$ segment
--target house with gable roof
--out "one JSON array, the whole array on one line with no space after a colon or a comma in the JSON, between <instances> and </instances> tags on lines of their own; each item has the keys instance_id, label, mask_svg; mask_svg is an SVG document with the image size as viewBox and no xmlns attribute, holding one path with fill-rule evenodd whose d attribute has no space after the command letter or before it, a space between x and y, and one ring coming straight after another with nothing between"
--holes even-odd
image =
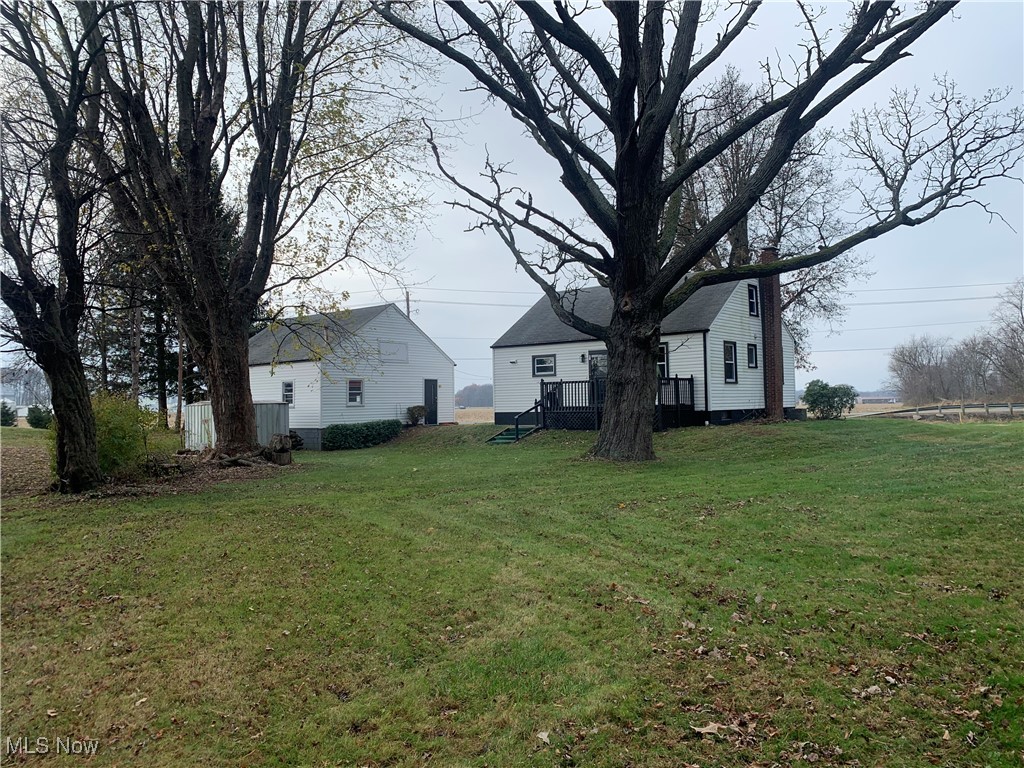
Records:
<instances>
[{"instance_id":1,"label":"house with gable roof","mask_svg":"<svg viewBox=\"0 0 1024 768\"><path fill-rule=\"evenodd\" d=\"M250 384L254 401L286 402L289 407L289 427L303 437L305 447L319 450L321 431L327 426L390 419L407 420L406 408L421 404L427 408L426 424L454 423L454 361L393 303L380 305L278 321L249 339Z\"/></svg>"},{"instance_id":2,"label":"house with gable roof","mask_svg":"<svg viewBox=\"0 0 1024 768\"><path fill-rule=\"evenodd\" d=\"M733 422L758 415L765 407L761 289L755 279L703 287L662 321L659 359L658 426ZM535 423L544 415L547 427L595 429L599 425L605 388L603 382L607 372L607 352L602 342L561 322L554 313L547 298L540 299L492 345L495 424L507 425L532 407L536 413L521 417L522 422ZM612 314L612 300L608 290L596 286L576 291L573 309L580 318L606 325ZM783 324L784 402L788 416L795 407L795 339Z\"/></svg>"}]
</instances>

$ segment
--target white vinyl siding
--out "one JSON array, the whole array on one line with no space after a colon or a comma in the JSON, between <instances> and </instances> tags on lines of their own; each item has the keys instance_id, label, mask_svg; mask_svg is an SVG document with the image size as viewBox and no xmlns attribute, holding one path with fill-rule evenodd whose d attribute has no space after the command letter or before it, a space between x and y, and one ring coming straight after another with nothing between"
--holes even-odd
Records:
<instances>
[{"instance_id":1,"label":"white vinyl siding","mask_svg":"<svg viewBox=\"0 0 1024 768\"><path fill-rule=\"evenodd\" d=\"M793 335L783 321L783 364L784 370L783 403L784 407L796 407L797 403L795 384L795 341Z\"/></svg>"},{"instance_id":2,"label":"white vinyl siding","mask_svg":"<svg viewBox=\"0 0 1024 768\"><path fill-rule=\"evenodd\" d=\"M249 367L251 394L255 402L283 402L284 394L284 383L288 382L292 384L293 403L289 409L289 428L316 428L320 426L319 420L321 389L321 378L318 364L311 361L294 363L281 363L275 366L266 365Z\"/></svg>"},{"instance_id":3,"label":"white vinyl siding","mask_svg":"<svg viewBox=\"0 0 1024 768\"><path fill-rule=\"evenodd\" d=\"M584 380L588 378L588 351L604 348L603 344L596 340L579 342L498 348L492 350L494 395L494 409L496 413L521 412L531 407L540 396L540 381L545 377L534 377L532 368L534 355L555 356L557 360L557 375L546 380Z\"/></svg>"},{"instance_id":4,"label":"white vinyl siding","mask_svg":"<svg viewBox=\"0 0 1024 768\"><path fill-rule=\"evenodd\" d=\"M514 347L493 348L494 409L496 413L519 413L531 407L540 396L540 380L561 381L585 380L589 378L589 361L591 352L605 349L604 344L597 340ZM703 358L701 333L666 335L662 342L668 353L669 376L694 377L695 391L695 404L698 410L703 409ZM555 357L557 361L557 375L545 378L533 376L533 360L535 356Z\"/></svg>"},{"instance_id":5,"label":"white vinyl siding","mask_svg":"<svg viewBox=\"0 0 1024 768\"><path fill-rule=\"evenodd\" d=\"M339 423L354 423L384 419L407 420L406 409L414 405L424 405L424 380L435 379L438 383L438 423L454 422L454 364L417 326L395 307L389 307L359 331L363 353L332 355L324 361L321 427ZM348 405L348 381L359 378L363 383L363 405L359 407Z\"/></svg>"},{"instance_id":6,"label":"white vinyl siding","mask_svg":"<svg viewBox=\"0 0 1024 768\"><path fill-rule=\"evenodd\" d=\"M763 346L761 318L750 314L748 286L758 287L756 281L743 281L736 285L730 298L726 301L708 333L708 348L709 410L714 411L759 409L764 407L763 368L753 369L747 368L742 362L746 356L746 344L757 344L759 348ZM725 341L737 343L736 383L725 383L724 345Z\"/></svg>"},{"instance_id":7,"label":"white vinyl siding","mask_svg":"<svg viewBox=\"0 0 1024 768\"><path fill-rule=\"evenodd\" d=\"M763 361L763 340L759 301L758 316L750 315L751 288L758 289L756 280L737 283L706 335L707 353L707 381L705 375L704 333L663 335L662 341L668 348L669 376L694 377L694 403L697 411L722 411L760 409L764 407ZM557 357L557 374L549 380L583 380L589 377L589 352L605 348L600 341L592 340L554 344L528 345L492 349L495 413L518 413L531 407L539 397L539 379L532 376L532 360L534 355L552 355ZM784 323L783 335L784 387L784 406L795 406L794 341ZM736 383L725 384L724 341L736 342ZM758 368L747 368L747 345L756 345Z\"/></svg>"}]
</instances>

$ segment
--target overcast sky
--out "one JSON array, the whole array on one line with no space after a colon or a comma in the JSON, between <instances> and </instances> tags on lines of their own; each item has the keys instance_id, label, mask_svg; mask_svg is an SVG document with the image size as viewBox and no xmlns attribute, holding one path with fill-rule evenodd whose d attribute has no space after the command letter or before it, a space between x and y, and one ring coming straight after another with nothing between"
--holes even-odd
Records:
<instances>
[{"instance_id":1,"label":"overcast sky","mask_svg":"<svg viewBox=\"0 0 1024 768\"><path fill-rule=\"evenodd\" d=\"M858 252L871 257L872 277L854 286L848 298L849 311L840 331L830 336L824 327L811 336L813 371L797 371L798 387L813 378L852 384L863 391L880 387L887 378L888 349L917 333L962 338L986 323L996 295L1024 273L1024 198L1019 184L1005 183L989 189L987 197L1010 225L992 220L978 208L950 211L922 227L897 231L864 245ZM438 186L427 226L418 233L405 263L410 281L420 284L412 290L413 319L455 359L457 386L491 381L490 345L541 295L539 289L521 272L496 236L464 231L474 222L468 213L443 205L454 193ZM918 85L928 93L935 75L950 74L968 96L992 87L1013 87L1012 103L1019 104L1024 83L1024 3L968 2L914 45L912 58L901 61L849 104L851 109L886 100L891 87ZM463 93L470 80L456 68L446 67L437 97L441 117L466 117L447 163L465 179L475 179L486 151L496 160L512 161L517 182L557 208L564 199L553 162L537 150L500 106L485 107L481 93ZM760 10L758 28L742 36L732 61L755 79L757 59L791 52L783 45L796 34L796 7L785 2L768 4ZM338 283L351 290L353 307L380 301L361 277L346 273ZM849 108L834 121L846 125ZM400 291L390 291L385 298L400 300Z\"/></svg>"}]
</instances>

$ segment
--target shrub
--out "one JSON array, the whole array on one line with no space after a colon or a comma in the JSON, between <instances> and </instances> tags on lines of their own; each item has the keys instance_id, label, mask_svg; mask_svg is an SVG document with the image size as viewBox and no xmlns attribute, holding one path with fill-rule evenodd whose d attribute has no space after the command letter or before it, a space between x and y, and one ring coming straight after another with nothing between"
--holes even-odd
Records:
<instances>
[{"instance_id":1,"label":"shrub","mask_svg":"<svg viewBox=\"0 0 1024 768\"><path fill-rule=\"evenodd\" d=\"M415 405L407 408L407 414L409 421L412 426L418 425L420 421L425 419L427 412L427 408L423 405Z\"/></svg>"},{"instance_id":2,"label":"shrub","mask_svg":"<svg viewBox=\"0 0 1024 768\"><path fill-rule=\"evenodd\" d=\"M350 424L336 424L325 427L321 439L321 447L324 451L368 448L389 441L401 433L403 423L397 419Z\"/></svg>"},{"instance_id":3,"label":"shrub","mask_svg":"<svg viewBox=\"0 0 1024 768\"><path fill-rule=\"evenodd\" d=\"M50 426L53 416L50 410L36 405L28 407L27 417L27 421L30 427L38 429L46 429Z\"/></svg>"},{"instance_id":4,"label":"shrub","mask_svg":"<svg viewBox=\"0 0 1024 768\"><path fill-rule=\"evenodd\" d=\"M817 378L808 384L802 398L812 415L819 419L839 419L844 411L851 412L856 402L857 394L853 387L848 385L839 385L831 386Z\"/></svg>"},{"instance_id":5,"label":"shrub","mask_svg":"<svg viewBox=\"0 0 1024 768\"><path fill-rule=\"evenodd\" d=\"M16 426L17 420L16 410L9 406L6 401L0 402L0 426L11 427Z\"/></svg>"},{"instance_id":6,"label":"shrub","mask_svg":"<svg viewBox=\"0 0 1024 768\"><path fill-rule=\"evenodd\" d=\"M120 396L101 393L93 397L92 404L96 422L98 456L100 468L104 475L114 476L131 474L141 469L147 455L146 433L151 417L150 413L140 408L134 400Z\"/></svg>"}]
</instances>

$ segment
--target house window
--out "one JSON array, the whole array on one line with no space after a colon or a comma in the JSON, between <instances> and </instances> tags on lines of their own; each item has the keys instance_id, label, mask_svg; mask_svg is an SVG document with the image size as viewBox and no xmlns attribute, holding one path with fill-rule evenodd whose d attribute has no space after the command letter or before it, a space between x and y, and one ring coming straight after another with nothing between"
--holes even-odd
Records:
<instances>
[{"instance_id":1,"label":"house window","mask_svg":"<svg viewBox=\"0 0 1024 768\"><path fill-rule=\"evenodd\" d=\"M552 355L545 356L532 356L533 376L554 376L556 372L556 356Z\"/></svg>"},{"instance_id":2,"label":"house window","mask_svg":"<svg viewBox=\"0 0 1024 768\"><path fill-rule=\"evenodd\" d=\"M758 368L758 353L756 344L747 344L747 356L748 360L747 362L748 368L754 369Z\"/></svg>"},{"instance_id":3,"label":"house window","mask_svg":"<svg viewBox=\"0 0 1024 768\"><path fill-rule=\"evenodd\" d=\"M363 406L363 381L353 379L348 381L348 385L347 404L350 406Z\"/></svg>"},{"instance_id":4,"label":"house window","mask_svg":"<svg viewBox=\"0 0 1024 768\"><path fill-rule=\"evenodd\" d=\"M759 300L758 287L755 285L748 285L748 307L750 316L759 316Z\"/></svg>"},{"instance_id":5,"label":"house window","mask_svg":"<svg viewBox=\"0 0 1024 768\"><path fill-rule=\"evenodd\" d=\"M662 379L668 378L669 374L668 355L668 344L660 344L658 351L657 364L658 376Z\"/></svg>"},{"instance_id":6,"label":"house window","mask_svg":"<svg viewBox=\"0 0 1024 768\"><path fill-rule=\"evenodd\" d=\"M724 344L724 383L737 383L737 346L736 342L725 341Z\"/></svg>"},{"instance_id":7,"label":"house window","mask_svg":"<svg viewBox=\"0 0 1024 768\"><path fill-rule=\"evenodd\" d=\"M291 407L294 407L294 383L290 381L282 382L282 401L286 403Z\"/></svg>"},{"instance_id":8,"label":"house window","mask_svg":"<svg viewBox=\"0 0 1024 768\"><path fill-rule=\"evenodd\" d=\"M602 350L589 351L589 379L602 379L607 378L608 368L608 361L607 352Z\"/></svg>"}]
</instances>

